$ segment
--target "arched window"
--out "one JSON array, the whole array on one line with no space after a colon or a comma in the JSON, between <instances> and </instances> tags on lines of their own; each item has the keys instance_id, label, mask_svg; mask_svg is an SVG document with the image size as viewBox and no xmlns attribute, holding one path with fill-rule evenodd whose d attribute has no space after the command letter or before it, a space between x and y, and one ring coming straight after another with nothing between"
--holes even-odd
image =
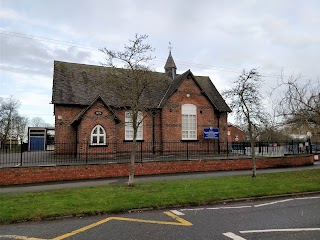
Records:
<instances>
[{"instance_id":1,"label":"arched window","mask_svg":"<svg viewBox=\"0 0 320 240\"><path fill-rule=\"evenodd\" d=\"M91 133L91 145L105 145L106 143L106 133L104 129L101 125L98 125L94 127Z\"/></svg>"},{"instance_id":2,"label":"arched window","mask_svg":"<svg viewBox=\"0 0 320 240\"><path fill-rule=\"evenodd\" d=\"M197 109L196 105L190 104L185 104L183 105L182 106L182 140L197 140Z\"/></svg>"}]
</instances>

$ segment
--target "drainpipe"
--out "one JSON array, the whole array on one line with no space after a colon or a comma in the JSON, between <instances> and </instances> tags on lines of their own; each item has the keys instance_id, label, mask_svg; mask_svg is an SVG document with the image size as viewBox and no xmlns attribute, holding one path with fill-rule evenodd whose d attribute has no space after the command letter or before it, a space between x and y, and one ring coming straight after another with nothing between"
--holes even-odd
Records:
<instances>
[{"instance_id":1,"label":"drainpipe","mask_svg":"<svg viewBox=\"0 0 320 240\"><path fill-rule=\"evenodd\" d=\"M76 134L75 139L76 137L75 146L75 158L77 158L78 152L78 126L77 124L75 128Z\"/></svg>"},{"instance_id":2,"label":"drainpipe","mask_svg":"<svg viewBox=\"0 0 320 240\"><path fill-rule=\"evenodd\" d=\"M155 154L155 116L156 114L153 110L152 115L152 146L153 154Z\"/></svg>"},{"instance_id":3,"label":"drainpipe","mask_svg":"<svg viewBox=\"0 0 320 240\"><path fill-rule=\"evenodd\" d=\"M219 131L218 148L218 152L220 155L220 113L217 113L217 123Z\"/></svg>"}]
</instances>

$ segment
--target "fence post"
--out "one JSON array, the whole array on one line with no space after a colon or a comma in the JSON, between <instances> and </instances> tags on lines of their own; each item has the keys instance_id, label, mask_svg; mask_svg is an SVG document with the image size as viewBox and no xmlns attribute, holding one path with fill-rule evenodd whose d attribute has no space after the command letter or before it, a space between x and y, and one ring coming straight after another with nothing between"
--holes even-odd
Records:
<instances>
[{"instance_id":1,"label":"fence post","mask_svg":"<svg viewBox=\"0 0 320 240\"><path fill-rule=\"evenodd\" d=\"M23 160L23 143L21 139L20 152L20 166L22 166Z\"/></svg>"},{"instance_id":2,"label":"fence post","mask_svg":"<svg viewBox=\"0 0 320 240\"><path fill-rule=\"evenodd\" d=\"M227 152L227 158L228 160L229 147L228 138L227 140L227 148L226 146Z\"/></svg>"},{"instance_id":3,"label":"fence post","mask_svg":"<svg viewBox=\"0 0 320 240\"><path fill-rule=\"evenodd\" d=\"M142 140L140 143L140 161L142 164Z\"/></svg>"},{"instance_id":4,"label":"fence post","mask_svg":"<svg viewBox=\"0 0 320 240\"><path fill-rule=\"evenodd\" d=\"M189 152L188 145L188 141L186 142L187 144L187 160L189 160Z\"/></svg>"},{"instance_id":5,"label":"fence post","mask_svg":"<svg viewBox=\"0 0 320 240\"><path fill-rule=\"evenodd\" d=\"M89 145L87 140L86 145L86 165L88 162L88 153Z\"/></svg>"}]
</instances>

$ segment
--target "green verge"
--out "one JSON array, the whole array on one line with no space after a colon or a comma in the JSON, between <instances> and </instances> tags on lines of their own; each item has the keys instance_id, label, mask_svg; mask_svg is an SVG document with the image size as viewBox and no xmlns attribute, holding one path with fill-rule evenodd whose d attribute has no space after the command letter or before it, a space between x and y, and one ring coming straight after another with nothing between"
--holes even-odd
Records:
<instances>
[{"instance_id":1,"label":"green verge","mask_svg":"<svg viewBox=\"0 0 320 240\"><path fill-rule=\"evenodd\" d=\"M137 184L133 187L129 187L125 185L110 185L106 186L43 192L14 194L0 194L0 223L7 223L64 216L84 214L112 213L135 209L167 207L178 205L199 205L223 200L277 195L293 193L320 191L320 169L303 171L278 173L262 174L253 179L251 176L236 176L209 178L192 180L169 181L142 183Z\"/></svg>"}]
</instances>

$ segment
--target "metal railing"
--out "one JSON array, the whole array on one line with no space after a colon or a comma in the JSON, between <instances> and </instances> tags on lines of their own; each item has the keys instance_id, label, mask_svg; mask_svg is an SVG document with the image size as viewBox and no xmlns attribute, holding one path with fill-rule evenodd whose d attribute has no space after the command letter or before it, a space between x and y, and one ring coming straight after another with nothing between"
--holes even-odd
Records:
<instances>
[{"instance_id":1,"label":"metal railing","mask_svg":"<svg viewBox=\"0 0 320 240\"><path fill-rule=\"evenodd\" d=\"M124 163L129 162L132 149L132 142L107 143L106 145L91 145L86 141L81 143L57 143L45 146L44 150L27 151L30 149L41 149L37 146L30 146L24 143L12 145L3 145L0 149L0 167L28 166L55 165L103 164L108 163ZM192 160L196 159L211 159L218 158L226 159L251 155L252 150L249 142L220 142L216 140L210 140L208 141L190 141L168 142L156 143L158 142L137 142L136 162L157 161ZM271 143L257 142L254 148L256 156L274 157L290 154L320 153L320 143L314 143L310 145L304 143L291 141L284 143Z\"/></svg>"}]
</instances>

